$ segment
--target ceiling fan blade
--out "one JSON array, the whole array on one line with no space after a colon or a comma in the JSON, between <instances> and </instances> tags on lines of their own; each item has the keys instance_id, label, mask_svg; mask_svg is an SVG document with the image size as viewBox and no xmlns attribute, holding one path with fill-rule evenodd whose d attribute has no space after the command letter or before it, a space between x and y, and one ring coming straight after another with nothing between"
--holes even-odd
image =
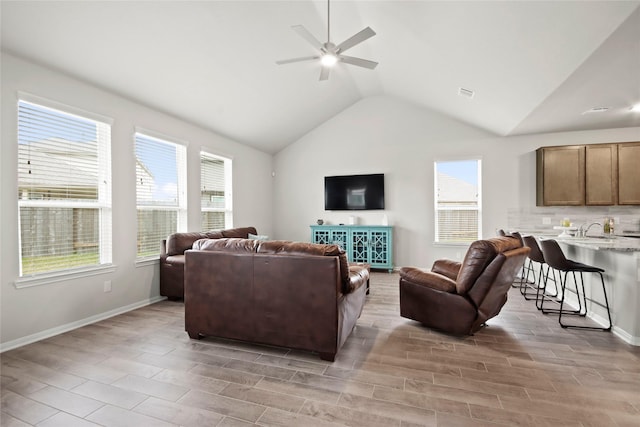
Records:
<instances>
[{"instance_id":1,"label":"ceiling fan blade","mask_svg":"<svg viewBox=\"0 0 640 427\"><path fill-rule=\"evenodd\" d=\"M305 57L301 57L288 59L284 60L280 60L276 61L276 64L280 65L292 63L319 59L321 57L317 56L309 56Z\"/></svg>"},{"instance_id":2,"label":"ceiling fan blade","mask_svg":"<svg viewBox=\"0 0 640 427\"><path fill-rule=\"evenodd\" d=\"M290 27L299 35L306 40L317 49L323 49L323 44L308 31L304 26L300 25L295 25Z\"/></svg>"},{"instance_id":3,"label":"ceiling fan blade","mask_svg":"<svg viewBox=\"0 0 640 427\"><path fill-rule=\"evenodd\" d=\"M321 81L328 80L330 69L330 67L328 67L322 66L319 80Z\"/></svg>"},{"instance_id":4,"label":"ceiling fan blade","mask_svg":"<svg viewBox=\"0 0 640 427\"><path fill-rule=\"evenodd\" d=\"M379 63L372 61L354 57L342 55L338 55L339 59L343 62L349 64L358 66L370 69L374 69Z\"/></svg>"},{"instance_id":5,"label":"ceiling fan blade","mask_svg":"<svg viewBox=\"0 0 640 427\"><path fill-rule=\"evenodd\" d=\"M357 33L353 36L341 43L336 47L336 52L343 52L364 41L377 34L370 27L366 27L366 28Z\"/></svg>"}]
</instances>

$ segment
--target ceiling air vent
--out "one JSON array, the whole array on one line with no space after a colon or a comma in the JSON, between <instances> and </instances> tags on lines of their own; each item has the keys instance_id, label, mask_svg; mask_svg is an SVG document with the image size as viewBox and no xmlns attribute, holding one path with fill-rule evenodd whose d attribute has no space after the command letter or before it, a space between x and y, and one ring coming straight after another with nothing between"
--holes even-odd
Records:
<instances>
[{"instance_id":1,"label":"ceiling air vent","mask_svg":"<svg viewBox=\"0 0 640 427\"><path fill-rule=\"evenodd\" d=\"M460 86L458 93L460 96L465 97L470 99L474 97L474 91L472 90L461 87Z\"/></svg>"},{"instance_id":2,"label":"ceiling air vent","mask_svg":"<svg viewBox=\"0 0 640 427\"><path fill-rule=\"evenodd\" d=\"M583 112L582 114L601 113L605 112L609 110L609 107L594 107L590 109Z\"/></svg>"}]
</instances>

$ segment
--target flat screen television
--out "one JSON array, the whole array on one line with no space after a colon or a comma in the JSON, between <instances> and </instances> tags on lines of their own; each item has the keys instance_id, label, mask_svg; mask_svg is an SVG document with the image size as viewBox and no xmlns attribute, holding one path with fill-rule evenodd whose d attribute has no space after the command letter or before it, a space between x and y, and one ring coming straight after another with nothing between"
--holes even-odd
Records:
<instances>
[{"instance_id":1,"label":"flat screen television","mask_svg":"<svg viewBox=\"0 0 640 427\"><path fill-rule=\"evenodd\" d=\"M384 174L370 174L366 175L330 176L325 177L325 210L380 210L385 208L384 189Z\"/></svg>"}]
</instances>

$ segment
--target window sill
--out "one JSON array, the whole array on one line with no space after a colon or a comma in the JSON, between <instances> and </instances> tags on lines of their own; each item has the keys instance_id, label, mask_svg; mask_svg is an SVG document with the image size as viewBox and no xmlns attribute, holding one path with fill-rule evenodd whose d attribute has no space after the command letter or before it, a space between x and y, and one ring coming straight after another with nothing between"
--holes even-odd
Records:
<instances>
[{"instance_id":1,"label":"window sill","mask_svg":"<svg viewBox=\"0 0 640 427\"><path fill-rule=\"evenodd\" d=\"M141 258L136 260L135 262L135 266L136 268L143 267L151 265L159 264L159 256L153 256L155 257Z\"/></svg>"},{"instance_id":2,"label":"window sill","mask_svg":"<svg viewBox=\"0 0 640 427\"><path fill-rule=\"evenodd\" d=\"M448 247L467 247L473 242L433 242L433 246Z\"/></svg>"},{"instance_id":3,"label":"window sill","mask_svg":"<svg viewBox=\"0 0 640 427\"><path fill-rule=\"evenodd\" d=\"M45 273L32 276L22 277L15 280L14 284L17 289L25 288L70 280L115 272L118 267L112 264L99 265L101 266L83 268L52 273Z\"/></svg>"}]
</instances>

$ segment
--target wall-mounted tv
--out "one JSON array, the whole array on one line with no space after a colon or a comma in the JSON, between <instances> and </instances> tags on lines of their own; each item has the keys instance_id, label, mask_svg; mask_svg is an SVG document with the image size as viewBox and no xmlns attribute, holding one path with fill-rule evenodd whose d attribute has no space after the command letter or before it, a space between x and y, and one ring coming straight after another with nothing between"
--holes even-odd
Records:
<instances>
[{"instance_id":1,"label":"wall-mounted tv","mask_svg":"<svg viewBox=\"0 0 640 427\"><path fill-rule=\"evenodd\" d=\"M380 210L385 208L384 187L384 174L370 174L366 175L329 176L325 178L325 210Z\"/></svg>"}]
</instances>

